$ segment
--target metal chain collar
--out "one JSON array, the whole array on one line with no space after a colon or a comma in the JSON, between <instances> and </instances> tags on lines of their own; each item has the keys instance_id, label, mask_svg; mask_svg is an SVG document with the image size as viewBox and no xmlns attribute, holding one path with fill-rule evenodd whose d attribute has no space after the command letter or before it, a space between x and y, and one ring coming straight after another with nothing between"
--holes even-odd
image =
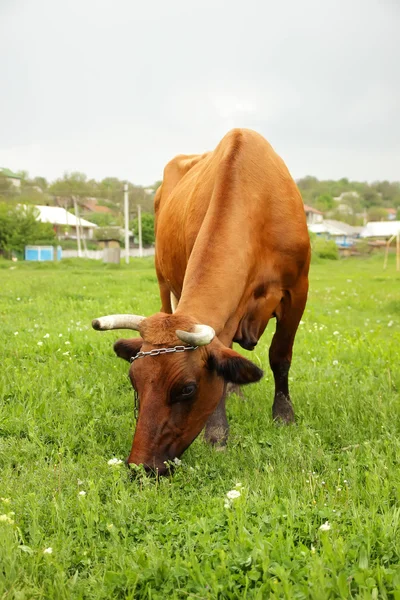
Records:
<instances>
[{"instance_id":1,"label":"metal chain collar","mask_svg":"<svg viewBox=\"0 0 400 600\"><path fill-rule=\"evenodd\" d=\"M130 358L130 363L132 363L139 358L142 358L148 356L157 356L161 354L177 353L182 352L189 350L194 350L198 348L198 346L186 346L180 345L175 347L167 348L153 349L149 351L145 352L139 351L135 356ZM139 411L139 397L137 392L134 388L134 417L137 423Z\"/></svg>"},{"instance_id":2,"label":"metal chain collar","mask_svg":"<svg viewBox=\"0 0 400 600\"><path fill-rule=\"evenodd\" d=\"M198 346L186 346L181 345L169 348L165 348L153 349L149 351L145 352L140 351L134 356L130 358L130 362L132 363L136 360L143 357L148 356L157 356L161 354L165 354L179 352L183 352L189 350L194 350L198 348Z\"/></svg>"}]
</instances>

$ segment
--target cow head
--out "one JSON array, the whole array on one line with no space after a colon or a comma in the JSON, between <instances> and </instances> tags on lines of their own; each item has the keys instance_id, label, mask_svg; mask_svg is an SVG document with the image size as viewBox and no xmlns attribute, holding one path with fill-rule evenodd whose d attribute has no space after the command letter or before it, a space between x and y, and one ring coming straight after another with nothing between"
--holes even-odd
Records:
<instances>
[{"instance_id":1,"label":"cow head","mask_svg":"<svg viewBox=\"0 0 400 600\"><path fill-rule=\"evenodd\" d=\"M129 464L142 464L148 469L157 470L160 475L167 471L166 462L179 457L198 435L222 398L226 381L241 385L258 381L263 373L257 366L220 342L211 326L197 324L193 318L182 315L159 313L147 318L130 315L114 315L94 320L93 327L99 330L125 328L139 330L141 337L118 340L113 347L117 355L131 362L129 377L139 399L139 414L132 447L128 460ZM163 348L176 349L175 351L145 354Z\"/></svg>"}]
</instances>

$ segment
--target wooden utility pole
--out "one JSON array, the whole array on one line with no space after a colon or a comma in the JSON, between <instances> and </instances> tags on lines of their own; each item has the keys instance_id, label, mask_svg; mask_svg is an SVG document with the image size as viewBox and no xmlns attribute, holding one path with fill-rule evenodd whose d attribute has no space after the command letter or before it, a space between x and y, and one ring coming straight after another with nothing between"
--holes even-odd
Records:
<instances>
[{"instance_id":1,"label":"wooden utility pole","mask_svg":"<svg viewBox=\"0 0 400 600\"><path fill-rule=\"evenodd\" d=\"M141 212L141 205L137 205L138 213L138 224L139 252L139 257L143 257L142 235L142 231Z\"/></svg>"},{"instance_id":2,"label":"wooden utility pole","mask_svg":"<svg viewBox=\"0 0 400 600\"><path fill-rule=\"evenodd\" d=\"M126 182L124 185L124 204L125 226L125 260L126 264L129 264L129 206L128 189L128 185Z\"/></svg>"},{"instance_id":3,"label":"wooden utility pole","mask_svg":"<svg viewBox=\"0 0 400 600\"><path fill-rule=\"evenodd\" d=\"M74 207L75 211L76 223L76 231L78 250L78 257L82 257L81 242L81 235L79 223L79 214L78 205L77 201L76 196L73 196Z\"/></svg>"}]
</instances>

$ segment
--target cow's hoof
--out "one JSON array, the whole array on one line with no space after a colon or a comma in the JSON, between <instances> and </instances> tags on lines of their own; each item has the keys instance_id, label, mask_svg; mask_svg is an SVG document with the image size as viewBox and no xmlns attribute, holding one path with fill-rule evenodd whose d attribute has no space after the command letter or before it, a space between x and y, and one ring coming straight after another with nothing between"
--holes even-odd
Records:
<instances>
[{"instance_id":1,"label":"cow's hoof","mask_svg":"<svg viewBox=\"0 0 400 600\"><path fill-rule=\"evenodd\" d=\"M278 424L283 425L295 423L295 416L293 407L290 398L280 393L275 398L272 410L272 414L274 422Z\"/></svg>"},{"instance_id":2,"label":"cow's hoof","mask_svg":"<svg viewBox=\"0 0 400 600\"><path fill-rule=\"evenodd\" d=\"M222 427L213 427L206 430L205 434L205 438L206 442L215 448L216 450L221 451L225 450L227 442L228 436L228 430Z\"/></svg>"},{"instance_id":3,"label":"cow's hoof","mask_svg":"<svg viewBox=\"0 0 400 600\"><path fill-rule=\"evenodd\" d=\"M214 450L218 452L225 452L227 448L227 444L226 443L224 444L220 444L214 445Z\"/></svg>"}]
</instances>

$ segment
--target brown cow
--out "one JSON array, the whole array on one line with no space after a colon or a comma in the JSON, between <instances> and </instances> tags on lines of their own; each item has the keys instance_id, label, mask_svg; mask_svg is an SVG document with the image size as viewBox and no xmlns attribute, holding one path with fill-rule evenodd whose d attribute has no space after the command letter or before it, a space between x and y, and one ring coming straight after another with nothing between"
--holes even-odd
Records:
<instances>
[{"instance_id":1,"label":"brown cow","mask_svg":"<svg viewBox=\"0 0 400 600\"><path fill-rule=\"evenodd\" d=\"M117 355L131 362L130 378L139 398L139 415L129 461L165 473L165 462L180 456L205 426L205 439L214 444L226 443L228 428L225 409L225 390L228 381L240 385L258 381L263 376L260 369L231 348L233 340L246 349L254 349L271 317L276 317L276 329L269 352L270 364L275 380L273 418L288 422L295 420L289 393L288 378L294 339L307 299L310 246L302 198L284 163L262 136L250 130L234 129L225 136L214 151L202 155L178 156L166 165L163 181L155 196L156 226L156 267L162 304L161 312L147 318L130 315L113 315L93 321L94 329L137 329L142 337L118 340L114 347Z\"/></svg>"}]
</instances>

